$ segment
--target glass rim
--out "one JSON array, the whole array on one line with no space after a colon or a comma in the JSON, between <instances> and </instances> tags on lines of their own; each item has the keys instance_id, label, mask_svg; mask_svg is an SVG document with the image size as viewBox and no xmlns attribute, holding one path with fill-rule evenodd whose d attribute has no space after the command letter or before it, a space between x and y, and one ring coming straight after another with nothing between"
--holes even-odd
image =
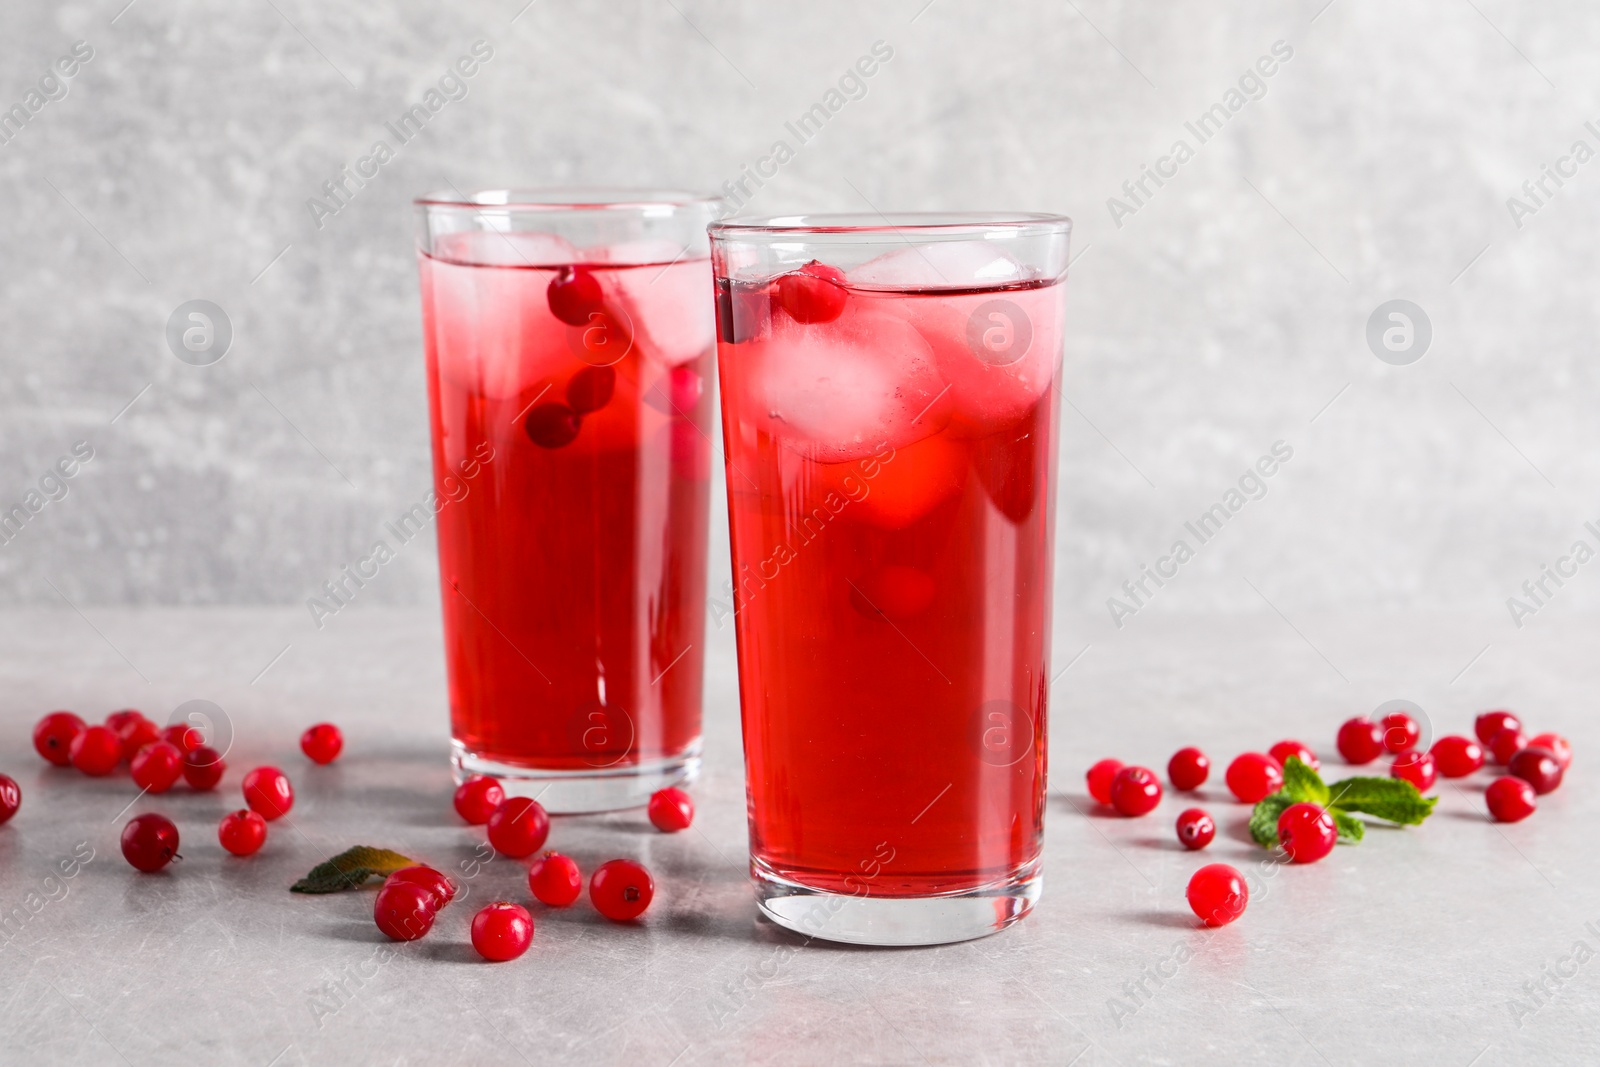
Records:
<instances>
[{"instance_id":1,"label":"glass rim","mask_svg":"<svg viewBox=\"0 0 1600 1067\"><path fill-rule=\"evenodd\" d=\"M900 212L885 215L880 213L838 213L731 218L714 221L707 227L713 239L766 237L787 238L816 235L903 236L908 234L934 238L971 236L996 236L998 232L1008 239L1071 233L1072 220L1066 215L1040 212Z\"/></svg>"},{"instance_id":2,"label":"glass rim","mask_svg":"<svg viewBox=\"0 0 1600 1067\"><path fill-rule=\"evenodd\" d=\"M512 188L488 189L465 193L452 189L432 192L414 198L413 205L419 211L458 211L468 213L527 212L536 213L626 211L654 208L683 209L697 207L720 208L723 198L714 194L703 194L685 190L647 187L571 186L566 187Z\"/></svg>"}]
</instances>

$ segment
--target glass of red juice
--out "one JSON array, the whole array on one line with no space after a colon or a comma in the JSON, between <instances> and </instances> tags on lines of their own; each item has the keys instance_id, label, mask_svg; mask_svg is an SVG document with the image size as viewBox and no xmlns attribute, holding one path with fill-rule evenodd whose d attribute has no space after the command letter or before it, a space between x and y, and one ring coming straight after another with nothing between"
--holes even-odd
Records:
<instances>
[{"instance_id":1,"label":"glass of red juice","mask_svg":"<svg viewBox=\"0 0 1600 1067\"><path fill-rule=\"evenodd\" d=\"M1054 459L1070 220L1058 215L796 216L719 222L711 226L742 718L747 773L752 873L761 910L775 922L810 937L873 945L935 944L983 936L1021 919L1038 897L1045 786L1053 543Z\"/></svg>"},{"instance_id":2,"label":"glass of red juice","mask_svg":"<svg viewBox=\"0 0 1600 1067\"><path fill-rule=\"evenodd\" d=\"M612 810L644 804L655 790L696 777L700 750L714 320L706 228L720 202L688 194L619 190L512 190L427 196L416 201L442 599L455 775L496 775L511 795L530 795L555 812Z\"/></svg>"}]
</instances>

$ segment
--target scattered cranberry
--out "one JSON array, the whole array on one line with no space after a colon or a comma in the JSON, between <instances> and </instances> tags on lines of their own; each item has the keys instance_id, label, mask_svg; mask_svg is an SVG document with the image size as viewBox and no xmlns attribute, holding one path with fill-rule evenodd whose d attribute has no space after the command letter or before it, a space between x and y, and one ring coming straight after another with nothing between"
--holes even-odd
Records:
<instances>
[{"instance_id":1,"label":"scattered cranberry","mask_svg":"<svg viewBox=\"0 0 1600 1067\"><path fill-rule=\"evenodd\" d=\"M469 824L480 825L488 822L494 811L505 799L504 790L496 778L482 775L472 775L459 785L454 796L454 806L459 815Z\"/></svg>"},{"instance_id":2,"label":"scattered cranberry","mask_svg":"<svg viewBox=\"0 0 1600 1067\"><path fill-rule=\"evenodd\" d=\"M1522 725L1519 718L1509 711L1497 710L1483 713L1477 716L1475 722L1475 733L1481 743L1488 745L1500 730L1509 728L1520 732Z\"/></svg>"},{"instance_id":3,"label":"scattered cranberry","mask_svg":"<svg viewBox=\"0 0 1600 1067\"><path fill-rule=\"evenodd\" d=\"M553 315L562 322L575 327L589 324L591 315L603 310L604 293L600 282L591 271L583 267L569 266L563 268L551 281L547 289L547 303Z\"/></svg>"},{"instance_id":4,"label":"scattered cranberry","mask_svg":"<svg viewBox=\"0 0 1600 1067\"><path fill-rule=\"evenodd\" d=\"M158 740L144 746L133 758L131 770L134 783L144 790L158 794L167 792L180 777L183 765L183 755L176 747L165 741Z\"/></svg>"},{"instance_id":5,"label":"scattered cranberry","mask_svg":"<svg viewBox=\"0 0 1600 1067\"><path fill-rule=\"evenodd\" d=\"M694 813L694 807L691 797L683 790L673 786L658 791L651 796L648 806L648 816L652 824L661 832L674 833L690 827Z\"/></svg>"},{"instance_id":6,"label":"scattered cranberry","mask_svg":"<svg viewBox=\"0 0 1600 1067\"><path fill-rule=\"evenodd\" d=\"M1544 733L1532 737L1528 742L1530 746L1539 746L1547 749L1552 752L1564 771L1569 767L1572 760L1572 752L1570 743L1563 736L1553 733Z\"/></svg>"},{"instance_id":7,"label":"scattered cranberry","mask_svg":"<svg viewBox=\"0 0 1600 1067\"><path fill-rule=\"evenodd\" d=\"M1429 753L1411 749L1397 755L1390 768L1390 777L1410 782L1421 792L1425 792L1434 785L1437 777L1435 758Z\"/></svg>"},{"instance_id":8,"label":"scattered cranberry","mask_svg":"<svg viewBox=\"0 0 1600 1067\"><path fill-rule=\"evenodd\" d=\"M1320 770L1320 763L1315 753L1302 743L1294 740L1285 740L1274 745L1269 749L1267 754L1278 762L1281 766L1286 764L1288 758L1292 756L1299 759L1313 770Z\"/></svg>"},{"instance_id":9,"label":"scattered cranberry","mask_svg":"<svg viewBox=\"0 0 1600 1067\"><path fill-rule=\"evenodd\" d=\"M1269 756L1252 752L1239 755L1229 766L1225 776L1228 787L1241 802L1253 804L1283 787L1283 775L1281 766Z\"/></svg>"},{"instance_id":10,"label":"scattered cranberry","mask_svg":"<svg viewBox=\"0 0 1600 1067\"><path fill-rule=\"evenodd\" d=\"M185 755L198 749L206 743L203 733L198 729L185 723L175 723L165 728L161 734L162 738L179 749Z\"/></svg>"},{"instance_id":11,"label":"scattered cranberry","mask_svg":"<svg viewBox=\"0 0 1600 1067\"><path fill-rule=\"evenodd\" d=\"M1539 795L1550 793L1561 785L1564 774L1563 767L1554 753L1547 748L1530 744L1517 752L1510 760L1507 769L1511 775L1528 782Z\"/></svg>"},{"instance_id":12,"label":"scattered cranberry","mask_svg":"<svg viewBox=\"0 0 1600 1067\"><path fill-rule=\"evenodd\" d=\"M1472 774L1484 765L1484 753L1482 747L1474 740L1458 735L1448 735L1437 740L1431 750L1439 774L1447 778L1459 778Z\"/></svg>"},{"instance_id":13,"label":"scattered cranberry","mask_svg":"<svg viewBox=\"0 0 1600 1067\"><path fill-rule=\"evenodd\" d=\"M199 791L208 791L214 789L222 779L226 768L224 757L211 747L203 745L185 754L182 774L186 782L192 788Z\"/></svg>"},{"instance_id":14,"label":"scattered cranberry","mask_svg":"<svg viewBox=\"0 0 1600 1067\"><path fill-rule=\"evenodd\" d=\"M780 277L776 282L777 302L797 323L816 324L831 322L839 318L850 296L844 286L846 278L844 272L835 267L813 260L797 270Z\"/></svg>"},{"instance_id":15,"label":"scattered cranberry","mask_svg":"<svg viewBox=\"0 0 1600 1067\"><path fill-rule=\"evenodd\" d=\"M410 882L386 883L378 892L374 907L374 918L379 930L393 940L410 941L418 939L428 933L433 924L436 910L433 905L433 896L427 888Z\"/></svg>"},{"instance_id":16,"label":"scattered cranberry","mask_svg":"<svg viewBox=\"0 0 1600 1067\"><path fill-rule=\"evenodd\" d=\"M652 901L654 889L652 878L643 866L631 860L615 859L602 864L594 873L590 882L590 898L596 909L605 917L616 922L625 922L636 918L644 912Z\"/></svg>"},{"instance_id":17,"label":"scattered cranberry","mask_svg":"<svg viewBox=\"0 0 1600 1067\"><path fill-rule=\"evenodd\" d=\"M1168 765L1168 776L1173 788L1179 791L1191 791L1199 788L1209 777L1210 759L1197 747L1187 747L1177 751L1171 758Z\"/></svg>"},{"instance_id":18,"label":"scattered cranberry","mask_svg":"<svg viewBox=\"0 0 1600 1067\"><path fill-rule=\"evenodd\" d=\"M293 808L294 798L292 786L287 776L278 768L271 766L263 766L252 769L245 775L242 785L243 794L248 807L270 821L286 815Z\"/></svg>"},{"instance_id":19,"label":"scattered cranberry","mask_svg":"<svg viewBox=\"0 0 1600 1067\"><path fill-rule=\"evenodd\" d=\"M1386 715L1382 721L1384 746L1391 754L1408 751L1416 747L1421 737L1420 727L1413 717L1403 712L1393 712Z\"/></svg>"},{"instance_id":20,"label":"scattered cranberry","mask_svg":"<svg viewBox=\"0 0 1600 1067\"><path fill-rule=\"evenodd\" d=\"M1162 796L1162 787L1156 775L1145 767L1127 766L1118 771L1112 782L1111 791L1112 806L1122 815L1133 817L1146 815L1157 806Z\"/></svg>"},{"instance_id":21,"label":"scattered cranberry","mask_svg":"<svg viewBox=\"0 0 1600 1067\"><path fill-rule=\"evenodd\" d=\"M218 835L221 845L230 853L237 856L246 856L254 854L264 845L268 831L267 821L255 812L244 808L224 816L219 825Z\"/></svg>"},{"instance_id":22,"label":"scattered cranberry","mask_svg":"<svg viewBox=\"0 0 1600 1067\"><path fill-rule=\"evenodd\" d=\"M570 444L577 436L581 428L582 417L566 404L554 402L535 404L524 420L525 429L531 441L543 448L556 449Z\"/></svg>"},{"instance_id":23,"label":"scattered cranberry","mask_svg":"<svg viewBox=\"0 0 1600 1067\"><path fill-rule=\"evenodd\" d=\"M529 869L528 878L529 887L535 898L545 905L555 907L567 907L576 901L582 890L582 878L578 865L571 858L557 852L546 852L544 856L534 862Z\"/></svg>"},{"instance_id":24,"label":"scattered cranberry","mask_svg":"<svg viewBox=\"0 0 1600 1067\"><path fill-rule=\"evenodd\" d=\"M395 871L388 876L385 882L385 886L403 883L419 886L429 894L431 905L435 911L442 909L453 900L456 890L448 877L436 869L425 865L415 865Z\"/></svg>"},{"instance_id":25,"label":"scattered cranberry","mask_svg":"<svg viewBox=\"0 0 1600 1067\"><path fill-rule=\"evenodd\" d=\"M1491 781L1484 794L1490 814L1494 820L1502 822L1516 822L1526 818L1536 810L1535 790L1531 784L1519 777L1503 776Z\"/></svg>"},{"instance_id":26,"label":"scattered cranberry","mask_svg":"<svg viewBox=\"0 0 1600 1067\"><path fill-rule=\"evenodd\" d=\"M65 711L56 711L43 716L36 725L33 732L33 743L39 754L47 761L58 766L67 766L71 764L70 745L87 728L84 722L78 715Z\"/></svg>"},{"instance_id":27,"label":"scattered cranberry","mask_svg":"<svg viewBox=\"0 0 1600 1067\"><path fill-rule=\"evenodd\" d=\"M126 725L117 731L121 746L121 758L131 762L142 748L161 739L161 731L155 724L142 718Z\"/></svg>"},{"instance_id":28,"label":"scattered cranberry","mask_svg":"<svg viewBox=\"0 0 1600 1067\"><path fill-rule=\"evenodd\" d=\"M1103 759L1092 766L1086 773L1087 788L1092 798L1102 805L1111 805L1112 801L1111 785L1114 779L1124 766L1120 761L1113 759Z\"/></svg>"},{"instance_id":29,"label":"scattered cranberry","mask_svg":"<svg viewBox=\"0 0 1600 1067\"><path fill-rule=\"evenodd\" d=\"M501 962L517 958L527 950L533 937L534 927L532 917L526 909L514 903L502 901L488 904L474 916L471 926L471 938L474 948L487 960Z\"/></svg>"},{"instance_id":30,"label":"scattered cranberry","mask_svg":"<svg viewBox=\"0 0 1600 1067\"><path fill-rule=\"evenodd\" d=\"M616 373L611 366L587 366L576 372L566 385L566 397L568 405L580 416L604 408L614 396Z\"/></svg>"},{"instance_id":31,"label":"scattered cranberry","mask_svg":"<svg viewBox=\"0 0 1600 1067\"><path fill-rule=\"evenodd\" d=\"M97 725L87 727L73 739L69 749L72 765L84 774L97 777L110 774L121 760L122 748L120 740L110 728Z\"/></svg>"},{"instance_id":32,"label":"scattered cranberry","mask_svg":"<svg viewBox=\"0 0 1600 1067\"><path fill-rule=\"evenodd\" d=\"M331 763L340 755L343 745L342 731L335 725L330 723L319 723L310 727L301 735L300 746L304 754L316 764L323 765Z\"/></svg>"},{"instance_id":33,"label":"scattered cranberry","mask_svg":"<svg viewBox=\"0 0 1600 1067\"><path fill-rule=\"evenodd\" d=\"M672 369L669 375L669 390L670 402L677 413L687 414L694 411L704 391L704 383L699 373L689 366L679 366Z\"/></svg>"},{"instance_id":34,"label":"scattered cranberry","mask_svg":"<svg viewBox=\"0 0 1600 1067\"><path fill-rule=\"evenodd\" d=\"M1293 862L1300 863L1316 862L1330 853L1337 839L1337 828L1331 815L1320 805L1302 802L1291 805L1280 814L1277 826L1280 843Z\"/></svg>"},{"instance_id":35,"label":"scattered cranberry","mask_svg":"<svg viewBox=\"0 0 1600 1067\"><path fill-rule=\"evenodd\" d=\"M14 816L20 806L21 798L21 791L15 780L6 775L0 774L0 824L6 823Z\"/></svg>"},{"instance_id":36,"label":"scattered cranberry","mask_svg":"<svg viewBox=\"0 0 1600 1067\"><path fill-rule=\"evenodd\" d=\"M544 808L533 799L525 797L512 797L503 801L494 811L487 822L487 834L490 844L502 854L516 858L529 856L543 845L548 835L549 820Z\"/></svg>"},{"instance_id":37,"label":"scattered cranberry","mask_svg":"<svg viewBox=\"0 0 1600 1067\"><path fill-rule=\"evenodd\" d=\"M1202 867L1191 877L1187 889L1187 899L1192 909L1209 927L1220 927L1233 922L1245 911L1249 896L1247 884L1239 871L1229 865L1218 863Z\"/></svg>"},{"instance_id":38,"label":"scattered cranberry","mask_svg":"<svg viewBox=\"0 0 1600 1067\"><path fill-rule=\"evenodd\" d=\"M1215 837L1215 822L1205 810L1198 808L1191 808L1184 811L1177 817L1176 830L1179 841L1189 850L1197 850L1206 847Z\"/></svg>"},{"instance_id":39,"label":"scattered cranberry","mask_svg":"<svg viewBox=\"0 0 1600 1067\"><path fill-rule=\"evenodd\" d=\"M121 849L128 862L137 869L146 873L158 871L178 856L179 838L178 830L171 820L159 814L142 814L129 821L121 832Z\"/></svg>"},{"instance_id":40,"label":"scattered cranberry","mask_svg":"<svg viewBox=\"0 0 1600 1067\"><path fill-rule=\"evenodd\" d=\"M112 713L107 716L104 724L115 733L120 734L128 727L135 723L148 721L141 711L134 709L123 709Z\"/></svg>"},{"instance_id":41,"label":"scattered cranberry","mask_svg":"<svg viewBox=\"0 0 1600 1067\"><path fill-rule=\"evenodd\" d=\"M1527 745L1527 740L1520 730L1508 727L1500 730L1492 737L1488 745L1490 753L1495 763L1502 766L1508 765L1515 754Z\"/></svg>"},{"instance_id":42,"label":"scattered cranberry","mask_svg":"<svg viewBox=\"0 0 1600 1067\"><path fill-rule=\"evenodd\" d=\"M1376 759L1384 750L1384 734L1378 724L1363 716L1350 719L1341 726L1337 738L1337 748L1346 762L1355 765L1363 765Z\"/></svg>"}]
</instances>

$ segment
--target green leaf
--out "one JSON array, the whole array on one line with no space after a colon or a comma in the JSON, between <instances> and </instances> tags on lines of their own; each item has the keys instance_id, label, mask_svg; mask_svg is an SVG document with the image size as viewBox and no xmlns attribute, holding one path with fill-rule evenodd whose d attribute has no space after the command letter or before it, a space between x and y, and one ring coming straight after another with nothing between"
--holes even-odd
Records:
<instances>
[{"instance_id":1,"label":"green leaf","mask_svg":"<svg viewBox=\"0 0 1600 1067\"><path fill-rule=\"evenodd\" d=\"M1284 764L1284 782L1283 791L1291 797L1293 802L1310 802L1326 807L1329 803L1330 788L1324 784L1317 772L1297 757L1291 755Z\"/></svg>"},{"instance_id":2,"label":"green leaf","mask_svg":"<svg viewBox=\"0 0 1600 1067\"><path fill-rule=\"evenodd\" d=\"M1333 784L1330 788L1330 804L1346 812L1360 812L1403 825L1420 825L1432 812L1438 797L1423 797L1412 783L1400 779L1369 777L1353 777Z\"/></svg>"},{"instance_id":3,"label":"green leaf","mask_svg":"<svg viewBox=\"0 0 1600 1067\"><path fill-rule=\"evenodd\" d=\"M1255 806L1250 817L1249 828L1252 836L1258 844L1265 848L1273 848L1278 842L1277 824L1282 812L1297 801L1288 795L1287 791L1280 791L1260 800Z\"/></svg>"},{"instance_id":4,"label":"green leaf","mask_svg":"<svg viewBox=\"0 0 1600 1067\"><path fill-rule=\"evenodd\" d=\"M1336 807L1329 807L1328 811L1335 823L1339 839L1358 843L1364 838L1364 823L1360 820Z\"/></svg>"},{"instance_id":5,"label":"green leaf","mask_svg":"<svg viewBox=\"0 0 1600 1067\"><path fill-rule=\"evenodd\" d=\"M373 876L386 876L395 871L415 864L414 860L392 850L362 846L355 846L316 866L303 878L290 887L291 892L321 894L356 888Z\"/></svg>"}]
</instances>

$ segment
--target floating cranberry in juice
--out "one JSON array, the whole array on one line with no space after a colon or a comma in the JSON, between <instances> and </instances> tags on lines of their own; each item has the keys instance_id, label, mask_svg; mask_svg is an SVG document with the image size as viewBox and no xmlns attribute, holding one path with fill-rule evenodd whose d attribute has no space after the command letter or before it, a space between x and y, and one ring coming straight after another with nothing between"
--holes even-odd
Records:
<instances>
[{"instance_id":1,"label":"floating cranberry in juice","mask_svg":"<svg viewBox=\"0 0 1600 1067\"><path fill-rule=\"evenodd\" d=\"M655 790L694 776L699 752L714 328L704 230L712 205L701 200L550 203L500 194L508 202L419 201L428 232L420 260L434 461L435 500L455 765L459 776L493 774L510 795L536 795L552 811L599 810L643 804ZM424 510L397 520L397 538L434 516Z\"/></svg>"},{"instance_id":2,"label":"floating cranberry in juice","mask_svg":"<svg viewBox=\"0 0 1600 1067\"><path fill-rule=\"evenodd\" d=\"M1032 216L990 226L927 223L914 215L904 224L720 223L713 227L724 428L753 872L762 909L783 925L823 938L881 944L936 943L991 933L1026 913L1037 895L1044 795L1053 535L1053 478L1067 220Z\"/></svg>"}]
</instances>

